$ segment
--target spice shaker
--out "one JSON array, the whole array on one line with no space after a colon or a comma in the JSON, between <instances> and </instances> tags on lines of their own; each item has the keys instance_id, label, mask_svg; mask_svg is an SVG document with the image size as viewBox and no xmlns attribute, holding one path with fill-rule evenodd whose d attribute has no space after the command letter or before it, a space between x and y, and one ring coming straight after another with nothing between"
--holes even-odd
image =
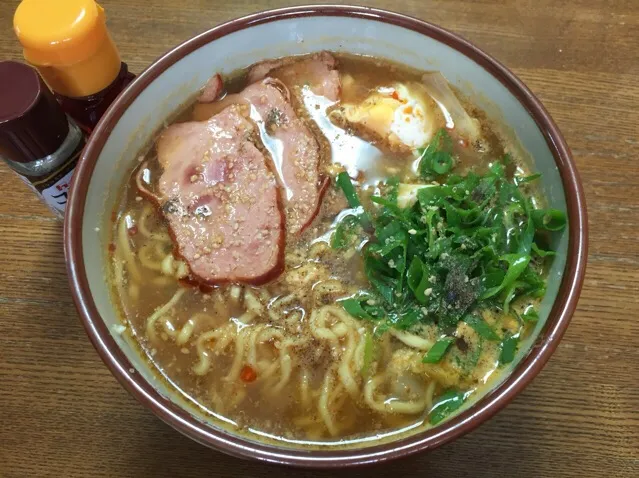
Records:
<instances>
[{"instance_id":1,"label":"spice shaker","mask_svg":"<svg viewBox=\"0 0 639 478\"><path fill-rule=\"evenodd\" d=\"M91 131L109 106L134 77L123 62L106 26L106 18L103 8L93 0L22 0L14 15L14 30L23 48L23 54L28 63L35 67L53 92L65 112L74 119L87 132Z\"/></svg>"},{"instance_id":2,"label":"spice shaker","mask_svg":"<svg viewBox=\"0 0 639 478\"><path fill-rule=\"evenodd\" d=\"M0 65L0 156L41 198L59 219L63 218L72 175L85 142L84 134L76 124L66 115L36 71L27 65L12 61L2 61Z\"/></svg>"}]
</instances>

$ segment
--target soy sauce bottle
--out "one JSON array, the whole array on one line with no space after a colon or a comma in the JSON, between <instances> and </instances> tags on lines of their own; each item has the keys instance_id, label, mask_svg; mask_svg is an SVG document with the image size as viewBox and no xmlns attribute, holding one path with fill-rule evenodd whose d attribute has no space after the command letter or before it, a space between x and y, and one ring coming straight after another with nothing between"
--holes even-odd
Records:
<instances>
[{"instance_id":1,"label":"soy sauce bottle","mask_svg":"<svg viewBox=\"0 0 639 478\"><path fill-rule=\"evenodd\" d=\"M109 106L134 77L123 62L106 26L104 9L93 0L22 0L14 15L14 30L22 46L25 59L39 71L65 112L70 116L87 132L91 132Z\"/></svg>"},{"instance_id":2,"label":"soy sauce bottle","mask_svg":"<svg viewBox=\"0 0 639 478\"><path fill-rule=\"evenodd\" d=\"M84 133L80 129L63 111L37 72L26 64L10 61L2 61L0 65L0 159L4 160L19 176L47 205L59 219L63 219L68 197L68 192L75 167L85 143Z\"/></svg>"}]
</instances>

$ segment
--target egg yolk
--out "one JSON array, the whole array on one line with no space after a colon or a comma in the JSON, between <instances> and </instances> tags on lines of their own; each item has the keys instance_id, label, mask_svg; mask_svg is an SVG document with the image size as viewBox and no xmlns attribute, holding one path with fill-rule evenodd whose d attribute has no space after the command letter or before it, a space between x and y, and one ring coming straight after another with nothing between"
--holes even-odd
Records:
<instances>
[{"instance_id":1,"label":"egg yolk","mask_svg":"<svg viewBox=\"0 0 639 478\"><path fill-rule=\"evenodd\" d=\"M419 85L407 84L396 84L390 87L381 87L371 93L365 100L358 104L347 104L343 105L344 116L347 121L369 130L388 142L390 146L398 146L410 149L418 148L427 144L432 138L438 126L436 106L433 101Z\"/></svg>"}]
</instances>

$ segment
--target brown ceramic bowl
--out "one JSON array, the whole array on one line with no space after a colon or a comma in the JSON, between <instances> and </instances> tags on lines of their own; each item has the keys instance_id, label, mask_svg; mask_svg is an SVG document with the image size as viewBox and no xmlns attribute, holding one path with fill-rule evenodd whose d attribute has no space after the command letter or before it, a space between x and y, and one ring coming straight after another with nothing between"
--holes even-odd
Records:
<instances>
[{"instance_id":1,"label":"brown ceramic bowl","mask_svg":"<svg viewBox=\"0 0 639 478\"><path fill-rule=\"evenodd\" d=\"M576 168L565 141L548 113L526 86L499 62L458 36L432 24L396 13L361 7L339 6L302 6L259 13L225 23L195 37L165 54L140 75L110 108L89 139L73 181L64 230L64 245L72 292L85 329L104 362L127 390L168 424L197 442L236 456L299 466L330 468L379 462L435 448L470 431L508 404L542 369L564 334L576 306L586 267L587 231L586 207ZM228 72L266 58L317 51L323 49L387 57L423 69L437 69L483 109L510 127L534 160L534 169L543 173L542 188L551 206L568 211L569 225L553 245L558 252L550 272L548 291L541 307L541 319L530 341L524 344L511 369L495 387L439 426L381 440L374 440L342 448L334 446L311 450L284 443L274 444L252 436L242 436L207 417L181 399L161 381L131 343L117 333L118 314L111 301L105 278L107 261L105 231L110 230L110 218L120 186L135 163L136 154L179 106L189 100L215 71Z\"/></svg>"}]
</instances>

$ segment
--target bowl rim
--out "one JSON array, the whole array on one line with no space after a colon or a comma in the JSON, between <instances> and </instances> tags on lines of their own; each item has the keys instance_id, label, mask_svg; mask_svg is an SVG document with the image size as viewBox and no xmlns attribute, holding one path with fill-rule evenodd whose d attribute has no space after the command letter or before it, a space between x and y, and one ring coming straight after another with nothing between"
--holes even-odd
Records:
<instances>
[{"instance_id":1,"label":"bowl rim","mask_svg":"<svg viewBox=\"0 0 639 478\"><path fill-rule=\"evenodd\" d=\"M402 14L369 7L342 5L304 5L263 11L225 22L182 43L161 56L133 81L108 109L89 138L74 174L64 224L64 249L71 292L85 330L101 358L116 378L133 396L165 422L197 442L234 456L303 467L332 468L373 463L395 459L440 446L474 429L504 407L538 374L558 345L576 308L585 274L587 257L587 214L584 193L571 152L558 128L546 110L530 90L505 66L460 36L428 22ZM98 312L90 291L83 258L82 234L85 199L96 162L111 131L129 105L152 81L177 61L206 44L228 34L262 24L290 18L332 16L349 17L389 23L430 37L453 48L475 62L503 84L528 112L542 133L553 155L561 177L569 218L569 240L566 263L561 285L543 330L528 354L501 384L465 411L436 427L401 439L361 448L320 450L285 448L250 439L207 425L162 395L137 372L114 340L107 326Z\"/></svg>"}]
</instances>

